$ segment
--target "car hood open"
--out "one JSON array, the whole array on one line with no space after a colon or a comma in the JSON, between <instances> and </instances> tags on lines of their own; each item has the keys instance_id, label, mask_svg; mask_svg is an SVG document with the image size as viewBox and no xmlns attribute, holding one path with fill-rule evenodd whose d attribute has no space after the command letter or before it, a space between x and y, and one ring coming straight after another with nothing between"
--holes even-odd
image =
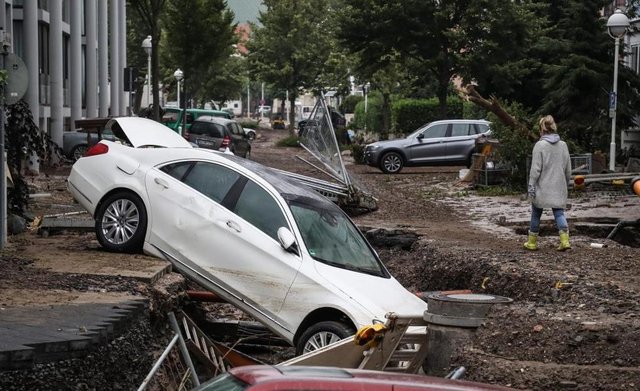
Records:
<instances>
[{"instance_id":1,"label":"car hood open","mask_svg":"<svg viewBox=\"0 0 640 391\"><path fill-rule=\"evenodd\" d=\"M192 148L191 144L181 136L169 128L162 124L149 119L137 117L120 117L112 118L105 126L106 129L110 129L117 138L127 140L134 148L155 147L179 147Z\"/></svg>"}]
</instances>

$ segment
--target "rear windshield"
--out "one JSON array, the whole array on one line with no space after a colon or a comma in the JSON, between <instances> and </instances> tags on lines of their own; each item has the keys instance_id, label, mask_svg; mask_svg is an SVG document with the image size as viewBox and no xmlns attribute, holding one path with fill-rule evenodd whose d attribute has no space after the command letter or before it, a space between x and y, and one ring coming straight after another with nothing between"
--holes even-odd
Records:
<instances>
[{"instance_id":1,"label":"rear windshield","mask_svg":"<svg viewBox=\"0 0 640 391\"><path fill-rule=\"evenodd\" d=\"M201 122L195 121L191 126L189 132L190 134L207 136L215 138L223 138L225 133L225 129L223 125L207 122Z\"/></svg>"}]
</instances>

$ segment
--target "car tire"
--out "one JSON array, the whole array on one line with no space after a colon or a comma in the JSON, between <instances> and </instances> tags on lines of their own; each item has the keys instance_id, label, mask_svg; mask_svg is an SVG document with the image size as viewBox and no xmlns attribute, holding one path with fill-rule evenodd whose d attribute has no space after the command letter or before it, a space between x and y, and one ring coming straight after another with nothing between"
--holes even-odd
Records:
<instances>
[{"instance_id":1,"label":"car tire","mask_svg":"<svg viewBox=\"0 0 640 391\"><path fill-rule=\"evenodd\" d=\"M355 333L355 329L351 326L344 324L346 323L335 321L324 321L315 324L308 328L301 336L296 347L296 355L299 355L313 351L332 343L348 337Z\"/></svg>"},{"instance_id":2,"label":"car tire","mask_svg":"<svg viewBox=\"0 0 640 391\"><path fill-rule=\"evenodd\" d=\"M74 146L70 153L70 155L73 161L77 161L77 160L85 155L88 148L87 144L81 144Z\"/></svg>"},{"instance_id":3,"label":"car tire","mask_svg":"<svg viewBox=\"0 0 640 391\"><path fill-rule=\"evenodd\" d=\"M97 238L102 247L109 251L129 253L141 252L146 232L147 224L147 215L145 207L141 199L136 195L127 191L120 191L109 196L101 203L95 216L95 229Z\"/></svg>"},{"instance_id":4,"label":"car tire","mask_svg":"<svg viewBox=\"0 0 640 391\"><path fill-rule=\"evenodd\" d=\"M256 133L254 132L248 132L247 134L247 138L252 141L256 139Z\"/></svg>"},{"instance_id":5,"label":"car tire","mask_svg":"<svg viewBox=\"0 0 640 391\"><path fill-rule=\"evenodd\" d=\"M381 156L379 167L385 173L393 174L398 173L402 170L404 164L403 157L399 153L395 152L388 152Z\"/></svg>"}]
</instances>

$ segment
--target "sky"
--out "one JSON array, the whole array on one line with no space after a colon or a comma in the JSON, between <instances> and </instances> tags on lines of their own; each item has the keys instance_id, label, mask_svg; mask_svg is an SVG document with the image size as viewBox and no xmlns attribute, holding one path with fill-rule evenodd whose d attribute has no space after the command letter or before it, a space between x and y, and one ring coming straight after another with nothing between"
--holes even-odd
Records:
<instances>
[{"instance_id":1,"label":"sky","mask_svg":"<svg viewBox=\"0 0 640 391\"><path fill-rule=\"evenodd\" d=\"M262 0L227 0L229 8L235 13L235 17L234 22L239 23L245 23L249 21L257 23L258 14L260 9L263 8Z\"/></svg>"}]
</instances>

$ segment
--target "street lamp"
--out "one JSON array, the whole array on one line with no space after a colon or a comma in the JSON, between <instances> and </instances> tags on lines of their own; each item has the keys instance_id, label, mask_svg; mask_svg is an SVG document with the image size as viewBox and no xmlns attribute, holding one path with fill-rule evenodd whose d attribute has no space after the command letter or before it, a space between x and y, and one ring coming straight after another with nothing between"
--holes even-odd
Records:
<instances>
[{"instance_id":1,"label":"street lamp","mask_svg":"<svg viewBox=\"0 0 640 391\"><path fill-rule=\"evenodd\" d=\"M148 59L147 78L147 84L148 92L147 96L148 100L147 103L149 107L151 103L151 64L152 42L152 38L149 34L143 41L141 46L145 51L147 55Z\"/></svg>"},{"instance_id":2,"label":"street lamp","mask_svg":"<svg viewBox=\"0 0 640 391\"><path fill-rule=\"evenodd\" d=\"M616 117L617 95L618 61L619 63L619 40L625 35L626 31L630 24L628 18L620 9L616 9L614 13L608 18L607 25L609 35L615 39L614 66L613 91L610 95L609 100L610 116L612 120L611 129L610 159L609 164L609 171L615 171L615 165L616 143L615 139L616 133Z\"/></svg>"},{"instance_id":3,"label":"street lamp","mask_svg":"<svg viewBox=\"0 0 640 391\"><path fill-rule=\"evenodd\" d=\"M368 107L368 92L370 88L370 83L368 82L363 86L364 100L364 112L365 116L364 127L364 132L366 133L368 117L367 111Z\"/></svg>"},{"instance_id":4,"label":"street lamp","mask_svg":"<svg viewBox=\"0 0 640 391\"><path fill-rule=\"evenodd\" d=\"M180 86L182 79L183 81L184 73L179 69L178 69L174 72L174 76L177 81L177 98L178 106L179 108L181 106L180 101L181 103L180 96Z\"/></svg>"}]
</instances>

